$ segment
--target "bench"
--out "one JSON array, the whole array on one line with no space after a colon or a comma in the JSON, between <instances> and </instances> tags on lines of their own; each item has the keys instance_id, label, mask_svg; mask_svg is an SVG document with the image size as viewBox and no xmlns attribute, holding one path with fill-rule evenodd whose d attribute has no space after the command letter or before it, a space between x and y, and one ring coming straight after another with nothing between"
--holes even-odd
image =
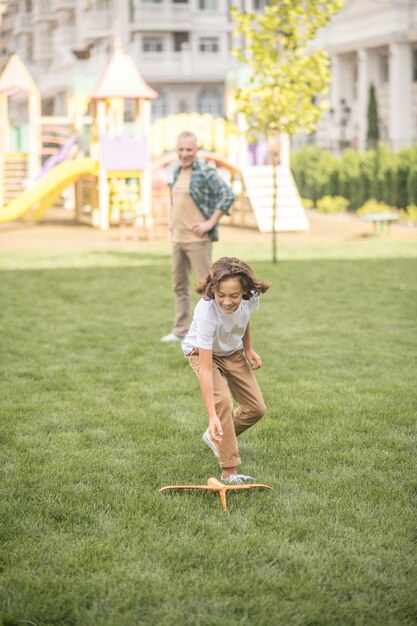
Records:
<instances>
[{"instance_id":1,"label":"bench","mask_svg":"<svg viewBox=\"0 0 417 626\"><path fill-rule=\"evenodd\" d=\"M398 221L399 217L396 213L375 213L373 214L364 215L360 217L361 221L372 223L373 229L373 237L376 238L378 234L378 230L381 235L386 231L388 236L390 236L390 230L392 222Z\"/></svg>"}]
</instances>

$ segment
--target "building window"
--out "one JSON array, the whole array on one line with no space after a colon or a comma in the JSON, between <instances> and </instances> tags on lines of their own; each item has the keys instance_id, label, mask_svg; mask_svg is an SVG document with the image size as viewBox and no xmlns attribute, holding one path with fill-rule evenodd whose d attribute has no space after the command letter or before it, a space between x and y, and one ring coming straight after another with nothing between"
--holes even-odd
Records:
<instances>
[{"instance_id":1,"label":"building window","mask_svg":"<svg viewBox=\"0 0 417 626\"><path fill-rule=\"evenodd\" d=\"M143 37L142 48L143 52L163 52L164 48L162 38L158 37Z\"/></svg>"},{"instance_id":2,"label":"building window","mask_svg":"<svg viewBox=\"0 0 417 626\"><path fill-rule=\"evenodd\" d=\"M386 55L382 56L381 59L381 74L382 82L384 83L388 83L389 81L389 57L387 53Z\"/></svg>"},{"instance_id":3,"label":"building window","mask_svg":"<svg viewBox=\"0 0 417 626\"><path fill-rule=\"evenodd\" d=\"M219 116L223 115L223 105L222 98L220 94L217 90L213 89L207 89L202 91L199 95L198 100L198 112L201 114L205 113L209 113L215 116Z\"/></svg>"},{"instance_id":4,"label":"building window","mask_svg":"<svg viewBox=\"0 0 417 626\"><path fill-rule=\"evenodd\" d=\"M413 82L417 82L417 48L414 48L412 51L412 74Z\"/></svg>"},{"instance_id":5,"label":"building window","mask_svg":"<svg viewBox=\"0 0 417 626\"><path fill-rule=\"evenodd\" d=\"M257 11L263 10L268 3L267 0L253 0L253 8L256 12Z\"/></svg>"},{"instance_id":6,"label":"building window","mask_svg":"<svg viewBox=\"0 0 417 626\"><path fill-rule=\"evenodd\" d=\"M218 0L199 0L199 9L202 10L217 11L218 9Z\"/></svg>"},{"instance_id":7,"label":"building window","mask_svg":"<svg viewBox=\"0 0 417 626\"><path fill-rule=\"evenodd\" d=\"M161 0L142 0L142 3L145 4L159 4L163 1Z\"/></svg>"},{"instance_id":8,"label":"building window","mask_svg":"<svg viewBox=\"0 0 417 626\"><path fill-rule=\"evenodd\" d=\"M173 33L174 39L174 51L181 51L184 44L189 42L189 33L187 32L175 32Z\"/></svg>"},{"instance_id":9,"label":"building window","mask_svg":"<svg viewBox=\"0 0 417 626\"><path fill-rule=\"evenodd\" d=\"M199 51L203 53L215 53L219 52L219 41L217 37L203 37L199 39Z\"/></svg>"},{"instance_id":10,"label":"building window","mask_svg":"<svg viewBox=\"0 0 417 626\"><path fill-rule=\"evenodd\" d=\"M48 99L43 99L41 103L41 107L42 115L46 116L50 116L54 115L54 99L52 98L46 98Z\"/></svg>"},{"instance_id":11,"label":"building window","mask_svg":"<svg viewBox=\"0 0 417 626\"><path fill-rule=\"evenodd\" d=\"M33 61L34 52L34 48L33 39L32 35L29 35L26 45L26 59L29 61Z\"/></svg>"},{"instance_id":12,"label":"building window","mask_svg":"<svg viewBox=\"0 0 417 626\"><path fill-rule=\"evenodd\" d=\"M136 9L134 0L129 0L128 11L129 18L129 22L133 22L135 19L135 15Z\"/></svg>"},{"instance_id":13,"label":"building window","mask_svg":"<svg viewBox=\"0 0 417 626\"><path fill-rule=\"evenodd\" d=\"M167 99L165 93L159 90L159 97L152 101L151 105L152 111L152 118L165 117L167 114Z\"/></svg>"},{"instance_id":14,"label":"building window","mask_svg":"<svg viewBox=\"0 0 417 626\"><path fill-rule=\"evenodd\" d=\"M125 99L124 102L124 122L133 122L135 117L135 101L131 99Z\"/></svg>"},{"instance_id":15,"label":"building window","mask_svg":"<svg viewBox=\"0 0 417 626\"><path fill-rule=\"evenodd\" d=\"M189 108L188 103L186 100L180 100L178 103L178 113L187 113L189 112Z\"/></svg>"}]
</instances>

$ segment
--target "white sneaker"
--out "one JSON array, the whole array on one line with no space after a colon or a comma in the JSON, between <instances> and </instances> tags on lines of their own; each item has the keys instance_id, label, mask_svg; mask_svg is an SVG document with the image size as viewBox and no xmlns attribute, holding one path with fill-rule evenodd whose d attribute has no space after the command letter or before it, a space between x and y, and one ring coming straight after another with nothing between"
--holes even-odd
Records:
<instances>
[{"instance_id":1,"label":"white sneaker","mask_svg":"<svg viewBox=\"0 0 417 626\"><path fill-rule=\"evenodd\" d=\"M172 333L169 333L161 338L160 341L161 342L178 342L182 341L182 337L178 337L178 336Z\"/></svg>"},{"instance_id":2,"label":"white sneaker","mask_svg":"<svg viewBox=\"0 0 417 626\"><path fill-rule=\"evenodd\" d=\"M208 429L203 433L202 437L203 441L212 451L216 458L218 458L218 452L216 446L212 440L211 439Z\"/></svg>"},{"instance_id":3,"label":"white sneaker","mask_svg":"<svg viewBox=\"0 0 417 626\"><path fill-rule=\"evenodd\" d=\"M225 478L224 478L222 474L221 479L221 481L226 485L241 485L250 484L251 482L255 482L255 478L246 475L240 474L232 474Z\"/></svg>"}]
</instances>

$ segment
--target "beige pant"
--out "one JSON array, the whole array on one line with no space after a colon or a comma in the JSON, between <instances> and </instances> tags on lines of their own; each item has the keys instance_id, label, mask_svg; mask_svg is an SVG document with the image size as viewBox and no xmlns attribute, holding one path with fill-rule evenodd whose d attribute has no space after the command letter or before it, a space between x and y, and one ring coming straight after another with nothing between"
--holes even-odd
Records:
<instances>
[{"instance_id":1,"label":"beige pant","mask_svg":"<svg viewBox=\"0 0 417 626\"><path fill-rule=\"evenodd\" d=\"M172 284L175 295L175 320L172 332L179 337L183 337L187 333L190 323L191 301L190 276L193 269L198 280L204 277L207 273L212 263L212 241L205 240L200 242L180 243L173 243L172 258Z\"/></svg>"},{"instance_id":2,"label":"beige pant","mask_svg":"<svg viewBox=\"0 0 417 626\"><path fill-rule=\"evenodd\" d=\"M221 422L223 431L223 438L222 443L218 445L219 463L222 468L233 468L240 464L237 436L256 423L265 413L266 407L256 379L243 351L241 350L224 357L213 356L213 377L214 399L216 412ZM189 363L199 378L199 359L198 350L194 350L188 357ZM232 397L236 400L238 405L234 409Z\"/></svg>"}]
</instances>

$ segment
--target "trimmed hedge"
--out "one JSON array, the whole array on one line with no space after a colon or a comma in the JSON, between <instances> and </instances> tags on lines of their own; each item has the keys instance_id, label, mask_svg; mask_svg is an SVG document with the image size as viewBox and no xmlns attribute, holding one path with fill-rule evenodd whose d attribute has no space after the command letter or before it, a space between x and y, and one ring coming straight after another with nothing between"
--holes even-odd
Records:
<instances>
[{"instance_id":1,"label":"trimmed hedge","mask_svg":"<svg viewBox=\"0 0 417 626\"><path fill-rule=\"evenodd\" d=\"M361 152L351 149L345 150L339 158L314 146L308 146L292 154L291 161L292 171L301 196L314 202L325 196L341 196L350 200L350 210L355 210L363 205L369 198L374 198L391 206L403 209L412 204L417 204L417 146L402 148L399 152L395 152L381 143L376 149Z\"/></svg>"}]
</instances>

